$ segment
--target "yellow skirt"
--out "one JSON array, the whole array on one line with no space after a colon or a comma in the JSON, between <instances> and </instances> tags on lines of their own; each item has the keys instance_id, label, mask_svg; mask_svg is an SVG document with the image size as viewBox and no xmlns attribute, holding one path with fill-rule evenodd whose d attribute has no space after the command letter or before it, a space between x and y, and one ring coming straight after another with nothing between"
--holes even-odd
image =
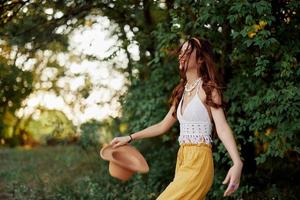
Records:
<instances>
[{"instance_id":1,"label":"yellow skirt","mask_svg":"<svg viewBox=\"0 0 300 200\"><path fill-rule=\"evenodd\" d=\"M179 149L177 155L177 159L174 179L157 198L156 200L204 200L206 196L212 185L214 176L214 166L212 154L212 149L210 144L201 143L199 144L182 144Z\"/></svg>"}]
</instances>

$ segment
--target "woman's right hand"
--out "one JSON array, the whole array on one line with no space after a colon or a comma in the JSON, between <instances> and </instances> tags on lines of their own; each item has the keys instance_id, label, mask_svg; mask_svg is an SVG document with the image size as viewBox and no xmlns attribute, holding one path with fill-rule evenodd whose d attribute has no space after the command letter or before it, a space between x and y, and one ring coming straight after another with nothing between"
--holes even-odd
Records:
<instances>
[{"instance_id":1,"label":"woman's right hand","mask_svg":"<svg viewBox=\"0 0 300 200\"><path fill-rule=\"evenodd\" d=\"M130 140L131 139L129 135L127 136L116 137L109 143L114 146L111 147L115 148L122 145L127 144Z\"/></svg>"}]
</instances>

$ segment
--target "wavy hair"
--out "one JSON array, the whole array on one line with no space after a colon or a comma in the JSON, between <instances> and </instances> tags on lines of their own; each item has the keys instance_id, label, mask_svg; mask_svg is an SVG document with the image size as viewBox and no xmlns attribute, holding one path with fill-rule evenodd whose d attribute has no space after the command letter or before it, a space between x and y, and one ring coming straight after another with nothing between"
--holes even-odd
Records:
<instances>
[{"instance_id":1,"label":"wavy hair","mask_svg":"<svg viewBox=\"0 0 300 200\"><path fill-rule=\"evenodd\" d=\"M186 54L187 58L185 62L189 62L190 54L196 49L196 57L197 61L200 58L203 62L197 66L197 72L198 76L202 78L203 82L202 87L206 94L206 98L204 104L209 114L209 116L213 126L213 138L217 137L216 132L215 124L209 106L216 108L220 107L225 108L227 105L223 98L223 93L222 89L224 89L220 82L215 65L212 46L209 40L195 37L192 37L187 40L188 45L183 54L184 55ZM181 98L184 92L184 87L187 82L186 74L187 68L183 67L180 71L180 83L173 89L172 94L168 102L171 108L171 106L175 105L175 109L172 115L175 118L177 118L177 109ZM218 102L213 101L212 93L215 90L220 97ZM177 56L181 51L182 47L185 42L183 42L176 51ZM188 48L191 47L191 51L187 51ZM225 117L226 117L226 113L224 108Z\"/></svg>"}]
</instances>

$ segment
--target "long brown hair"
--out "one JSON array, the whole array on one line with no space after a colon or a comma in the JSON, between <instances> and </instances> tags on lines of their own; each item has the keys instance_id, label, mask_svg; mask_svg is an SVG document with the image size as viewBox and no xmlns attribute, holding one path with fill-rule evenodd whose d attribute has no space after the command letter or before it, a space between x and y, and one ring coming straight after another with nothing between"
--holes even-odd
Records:
<instances>
[{"instance_id":1,"label":"long brown hair","mask_svg":"<svg viewBox=\"0 0 300 200\"><path fill-rule=\"evenodd\" d=\"M226 88L221 86L220 78L218 76L217 71L215 65L212 46L209 40L196 37L192 37L187 39L188 45L183 54L188 56L185 62L188 62L191 54L196 48L196 57L197 61L199 58L204 61L197 66L197 72L198 76L202 78L203 82L202 86L206 94L206 98L204 104L209 114L209 116L213 126L213 138L217 137L216 130L213 118L209 106L216 108L220 107L225 108L228 103L224 102L222 88ZM187 68L183 67L180 71L180 83L173 89L172 94L168 102L171 108L171 106L175 105L175 109L172 115L175 118L177 118L177 108L179 104L181 98L184 92L184 87L187 81L186 74ZM215 103L212 99L212 91L215 89L220 98L220 102ZM175 55L179 55L183 45L186 42L183 42L177 50ZM192 50L187 53L187 48L188 50L190 46ZM224 108L225 117L226 117L226 113Z\"/></svg>"}]
</instances>

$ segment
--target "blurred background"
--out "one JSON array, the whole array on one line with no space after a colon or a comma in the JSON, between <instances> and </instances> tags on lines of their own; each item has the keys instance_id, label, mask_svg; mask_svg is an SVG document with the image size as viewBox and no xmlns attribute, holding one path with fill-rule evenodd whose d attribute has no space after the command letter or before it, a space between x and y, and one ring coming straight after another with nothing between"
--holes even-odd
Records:
<instances>
[{"instance_id":1,"label":"blurred background","mask_svg":"<svg viewBox=\"0 0 300 200\"><path fill-rule=\"evenodd\" d=\"M232 129L244 162L243 172L239 190L226 199L300 199L299 173L300 91L300 71L299 67L300 49L300 2L296 0L244 1L229 0L219 1L206 0L198 1L169 0L143 1L133 0L115 1L53 0L2 0L0 4L0 199L119 199L142 200L155 199L165 188L173 178L178 146L179 123L164 135L132 142L145 157L150 167L149 174L136 174L127 182L120 182L108 174L108 163L99 157L100 148L114 137L134 133L162 120L169 109L168 100L174 88L180 81L177 57L172 53L187 37L197 35L209 39L213 45L216 64L225 87L224 97L228 104L226 110L228 123ZM232 162L221 140L215 137L213 152L215 167L214 184L206 199L221 199L226 188L222 183Z\"/></svg>"}]
</instances>

